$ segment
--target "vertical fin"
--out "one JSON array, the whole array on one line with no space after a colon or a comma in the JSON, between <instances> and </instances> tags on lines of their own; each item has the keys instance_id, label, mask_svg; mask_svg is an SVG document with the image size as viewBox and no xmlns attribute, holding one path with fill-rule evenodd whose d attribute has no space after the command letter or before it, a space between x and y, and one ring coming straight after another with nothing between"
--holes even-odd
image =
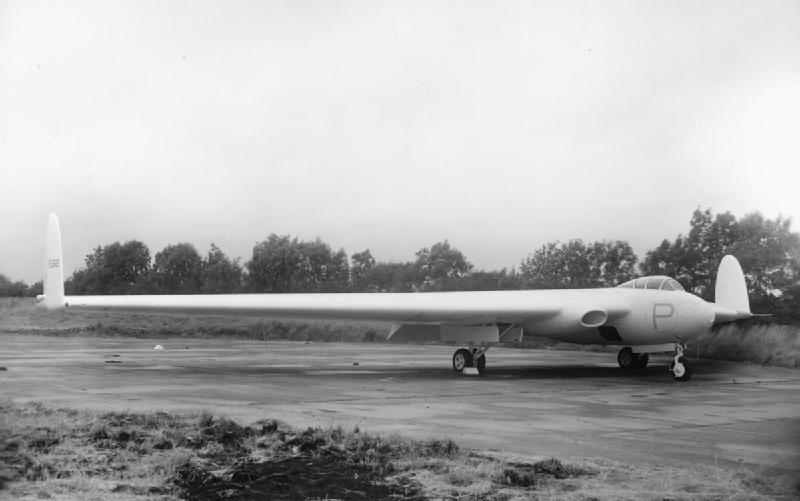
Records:
<instances>
[{"instance_id":1,"label":"vertical fin","mask_svg":"<svg viewBox=\"0 0 800 501\"><path fill-rule=\"evenodd\" d=\"M48 309L56 309L63 308L65 304L65 300L63 274L63 255L59 222L55 213L51 213L48 220L45 243L44 264L43 295L36 298L41 303Z\"/></svg>"},{"instance_id":2,"label":"vertical fin","mask_svg":"<svg viewBox=\"0 0 800 501\"><path fill-rule=\"evenodd\" d=\"M750 314L750 307L744 275L741 267L737 259L731 255L725 255L721 261L717 274L715 290L715 304L732 309L738 313L745 314Z\"/></svg>"}]
</instances>

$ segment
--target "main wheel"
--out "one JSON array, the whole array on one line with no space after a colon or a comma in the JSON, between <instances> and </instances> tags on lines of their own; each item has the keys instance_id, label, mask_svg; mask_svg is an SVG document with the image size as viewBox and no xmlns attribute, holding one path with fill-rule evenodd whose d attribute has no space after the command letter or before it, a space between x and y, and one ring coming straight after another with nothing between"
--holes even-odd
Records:
<instances>
[{"instance_id":1,"label":"main wheel","mask_svg":"<svg viewBox=\"0 0 800 501\"><path fill-rule=\"evenodd\" d=\"M463 348L456 351L453 356L453 369L459 373L463 371L465 367L471 367L473 362L471 354L469 350Z\"/></svg>"},{"instance_id":2,"label":"main wheel","mask_svg":"<svg viewBox=\"0 0 800 501\"><path fill-rule=\"evenodd\" d=\"M631 369L635 367L636 362L636 358L631 348L629 347L625 347L619 351L617 359L620 367L624 369Z\"/></svg>"},{"instance_id":3,"label":"main wheel","mask_svg":"<svg viewBox=\"0 0 800 501\"><path fill-rule=\"evenodd\" d=\"M639 369L644 369L648 366L649 360L649 355L646 353L642 354L637 354L637 361L636 368Z\"/></svg>"},{"instance_id":4,"label":"main wheel","mask_svg":"<svg viewBox=\"0 0 800 501\"><path fill-rule=\"evenodd\" d=\"M689 365L687 360L683 357L679 357L676 365L675 361L671 362L670 366L670 370L673 374L673 378L677 381L688 381L691 377L692 373Z\"/></svg>"},{"instance_id":5,"label":"main wheel","mask_svg":"<svg viewBox=\"0 0 800 501\"><path fill-rule=\"evenodd\" d=\"M480 355L477 359L475 365L477 369L479 374L483 374L485 370L486 364L486 359L485 355Z\"/></svg>"}]
</instances>

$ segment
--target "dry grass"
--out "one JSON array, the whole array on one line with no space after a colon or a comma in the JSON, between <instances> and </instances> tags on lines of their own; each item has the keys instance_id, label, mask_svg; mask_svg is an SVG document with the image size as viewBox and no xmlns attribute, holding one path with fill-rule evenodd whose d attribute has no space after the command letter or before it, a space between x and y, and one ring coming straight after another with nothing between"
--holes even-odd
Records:
<instances>
[{"instance_id":1,"label":"dry grass","mask_svg":"<svg viewBox=\"0 0 800 501\"><path fill-rule=\"evenodd\" d=\"M700 357L705 358L736 361L747 361L759 364L794 368L800 366L800 328L789 325L765 325L727 324L702 335L690 344L688 353L694 354L699 343L700 351Z\"/></svg>"},{"instance_id":2,"label":"dry grass","mask_svg":"<svg viewBox=\"0 0 800 501\"><path fill-rule=\"evenodd\" d=\"M7 425L2 450L7 466L5 491L0 490L0 498L13 499L107 499L176 498L164 487L180 465L189 458L188 451L179 448L157 449L153 441L161 434L180 434L188 420L157 414L142 418L136 425L115 423L115 416L59 409L55 410L39 405L11 406L7 404L0 408Z\"/></svg>"},{"instance_id":3,"label":"dry grass","mask_svg":"<svg viewBox=\"0 0 800 501\"><path fill-rule=\"evenodd\" d=\"M498 500L549 499L585 500L648 499L769 499L798 494L797 486L778 486L771 478L760 476L743 467L730 470L708 466L683 469L644 465L625 465L604 460L585 460L572 464L553 459L509 457L502 454L465 450L449 439L423 441L344 430L340 427L299 431L277 421L265 419L248 426L206 413L183 414L110 412L102 413L48 408L38 404L0 405L3 429L0 470L0 499L258 499L268 495L269 499L475 499Z\"/></svg>"}]
</instances>

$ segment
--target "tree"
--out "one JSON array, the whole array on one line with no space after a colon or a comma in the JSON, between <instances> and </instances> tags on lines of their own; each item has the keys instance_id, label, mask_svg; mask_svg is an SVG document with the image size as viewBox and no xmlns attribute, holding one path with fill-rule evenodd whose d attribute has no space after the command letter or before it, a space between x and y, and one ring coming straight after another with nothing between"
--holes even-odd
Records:
<instances>
[{"instance_id":1,"label":"tree","mask_svg":"<svg viewBox=\"0 0 800 501\"><path fill-rule=\"evenodd\" d=\"M596 242L586 245L579 238L565 243L551 242L546 244L525 259L520 266L520 272L527 288L569 288L610 287L618 285L634 276L637 257L628 243L624 241L606 241Z\"/></svg>"},{"instance_id":2,"label":"tree","mask_svg":"<svg viewBox=\"0 0 800 501\"><path fill-rule=\"evenodd\" d=\"M769 306L763 306L760 302L753 305L753 311L760 312L769 312L780 320L796 322L800 322L800 283L796 282L782 290L782 294L778 301L772 301L773 304Z\"/></svg>"},{"instance_id":3,"label":"tree","mask_svg":"<svg viewBox=\"0 0 800 501\"><path fill-rule=\"evenodd\" d=\"M323 276L323 287L319 290L333 292L345 292L349 286L350 280L350 269L348 256L344 249L340 248L339 250L331 254L330 260L326 265L325 272Z\"/></svg>"},{"instance_id":4,"label":"tree","mask_svg":"<svg viewBox=\"0 0 800 501\"><path fill-rule=\"evenodd\" d=\"M347 254L341 249L333 253L330 247L319 239L303 243L296 238L271 234L265 241L255 244L251 260L246 263L248 274L248 289L255 292L305 292L342 291L347 288L349 280L349 268Z\"/></svg>"},{"instance_id":5,"label":"tree","mask_svg":"<svg viewBox=\"0 0 800 501\"><path fill-rule=\"evenodd\" d=\"M453 247L446 241L434 244L431 248L423 248L416 253L417 259L415 264L418 268L422 279L421 287L425 290L449 290L473 269L473 265L469 263L461 251Z\"/></svg>"},{"instance_id":6,"label":"tree","mask_svg":"<svg viewBox=\"0 0 800 501\"><path fill-rule=\"evenodd\" d=\"M153 291L162 294L195 294L200 292L202 260L194 246L188 243L179 243L173 245L169 245L156 254L150 276Z\"/></svg>"},{"instance_id":7,"label":"tree","mask_svg":"<svg viewBox=\"0 0 800 501\"><path fill-rule=\"evenodd\" d=\"M248 271L248 288L253 292L291 292L293 276L297 271L299 259L297 245L297 239L291 239L288 235L282 236L272 234L264 241L257 243L253 250L252 259L245 264Z\"/></svg>"},{"instance_id":8,"label":"tree","mask_svg":"<svg viewBox=\"0 0 800 501\"><path fill-rule=\"evenodd\" d=\"M26 296L32 297L36 297L38 295L43 294L43 282L44 281L40 280L28 286L26 292Z\"/></svg>"},{"instance_id":9,"label":"tree","mask_svg":"<svg viewBox=\"0 0 800 501\"><path fill-rule=\"evenodd\" d=\"M204 294L216 294L231 293L239 291L242 286L242 269L238 258L234 260L229 259L216 245L212 243L208 255L203 259L201 267L201 286L200 291Z\"/></svg>"},{"instance_id":10,"label":"tree","mask_svg":"<svg viewBox=\"0 0 800 501\"><path fill-rule=\"evenodd\" d=\"M23 281L12 282L9 278L4 275L0 274L0 297L21 297L27 295L28 285Z\"/></svg>"},{"instance_id":11,"label":"tree","mask_svg":"<svg viewBox=\"0 0 800 501\"><path fill-rule=\"evenodd\" d=\"M499 271L487 271L481 270L477 271L473 271L459 280L454 289L461 290L481 291L504 290L517 290L522 288L523 283L520 274L513 269L509 272L504 268Z\"/></svg>"},{"instance_id":12,"label":"tree","mask_svg":"<svg viewBox=\"0 0 800 501\"><path fill-rule=\"evenodd\" d=\"M790 306L799 297L795 292L800 276L800 234L791 231L791 219L780 217L772 221L757 213L748 214L738 221L730 212L714 215L710 209L702 210L698 208L694 212L690 221L690 230L688 236L678 235L673 243L666 239L655 249L648 252L642 264L643 274L662 274L672 276L680 282L687 291L694 293L709 301L713 301L716 272L721 258L727 253L737 257L745 273L752 311L782 312L784 316L795 310Z\"/></svg>"},{"instance_id":13,"label":"tree","mask_svg":"<svg viewBox=\"0 0 800 501\"><path fill-rule=\"evenodd\" d=\"M368 248L362 252L353 254L351 257L350 273L351 285L352 290L357 291L364 291L368 289L366 280L367 276L371 269L375 266L376 262Z\"/></svg>"},{"instance_id":14,"label":"tree","mask_svg":"<svg viewBox=\"0 0 800 501\"><path fill-rule=\"evenodd\" d=\"M745 275L754 310L772 311L781 309L781 303L790 302L795 293L800 277L800 234L791 231L791 219L779 217L774 220L765 219L760 213L753 213L744 216L738 223L736 242L729 246L728 251L739 259Z\"/></svg>"},{"instance_id":15,"label":"tree","mask_svg":"<svg viewBox=\"0 0 800 501\"><path fill-rule=\"evenodd\" d=\"M544 289L565 288L564 279L562 272L565 266L564 252L558 242L549 242L529 255L520 265L520 272L525 281L525 288L531 288Z\"/></svg>"},{"instance_id":16,"label":"tree","mask_svg":"<svg viewBox=\"0 0 800 501\"><path fill-rule=\"evenodd\" d=\"M146 292L145 281L150 268L150 255L149 250L145 244L139 241L134 240L121 244L117 242L101 247L96 247L93 253L86 256L86 267L75 271L65 284L66 294L138 294Z\"/></svg>"},{"instance_id":17,"label":"tree","mask_svg":"<svg viewBox=\"0 0 800 501\"><path fill-rule=\"evenodd\" d=\"M369 268L363 278L364 287L363 291L368 292L411 292L419 290L419 285L421 281L418 267L414 263L408 262L377 262L375 265Z\"/></svg>"},{"instance_id":18,"label":"tree","mask_svg":"<svg viewBox=\"0 0 800 501\"><path fill-rule=\"evenodd\" d=\"M610 241L595 242L590 246L589 251L593 265L597 269L601 285L605 287L613 287L625 282L636 276L636 266L638 259L630 244L626 241L616 240Z\"/></svg>"},{"instance_id":19,"label":"tree","mask_svg":"<svg viewBox=\"0 0 800 501\"><path fill-rule=\"evenodd\" d=\"M295 281L295 290L305 292L336 292L345 291L349 284L349 271L348 256L342 248L335 252L329 246L318 238L314 241L306 242L300 242L298 246L299 266Z\"/></svg>"}]
</instances>

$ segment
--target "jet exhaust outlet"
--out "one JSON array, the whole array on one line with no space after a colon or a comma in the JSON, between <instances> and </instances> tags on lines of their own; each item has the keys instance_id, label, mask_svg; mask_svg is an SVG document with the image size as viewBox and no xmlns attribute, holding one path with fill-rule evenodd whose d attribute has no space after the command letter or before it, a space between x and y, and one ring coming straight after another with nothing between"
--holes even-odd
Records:
<instances>
[{"instance_id":1,"label":"jet exhaust outlet","mask_svg":"<svg viewBox=\"0 0 800 501\"><path fill-rule=\"evenodd\" d=\"M604 310L598 309L594 309L588 311L582 315L580 320L581 324L585 327L598 327L602 325L606 322L608 318L608 314Z\"/></svg>"}]
</instances>

